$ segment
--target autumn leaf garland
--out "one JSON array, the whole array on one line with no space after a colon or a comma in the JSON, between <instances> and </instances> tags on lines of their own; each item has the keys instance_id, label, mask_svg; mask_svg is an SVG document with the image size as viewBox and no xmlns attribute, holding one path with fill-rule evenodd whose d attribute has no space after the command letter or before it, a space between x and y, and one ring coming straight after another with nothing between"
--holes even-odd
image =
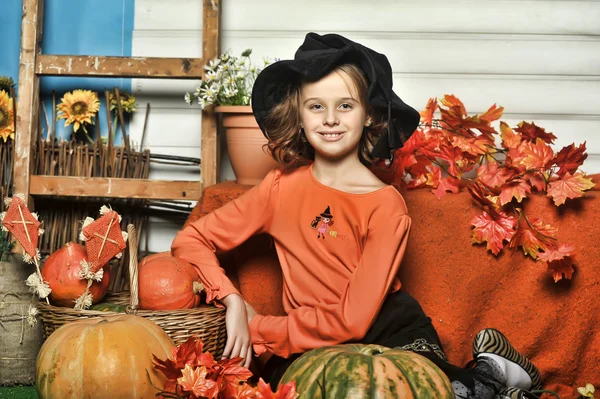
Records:
<instances>
[{"instance_id":1,"label":"autumn leaf garland","mask_svg":"<svg viewBox=\"0 0 600 399\"><path fill-rule=\"evenodd\" d=\"M171 358L163 360L153 355L153 362L154 368L161 372L168 379L164 386L156 395L165 398L174 398L197 399L201 398L234 399L294 399L298 397L294 382L282 384L277 392L272 392L270 386L261 379L255 387L247 383L252 374L249 369L238 364L243 360L239 357L227 358L216 361L210 352L204 352L203 342L196 336L191 336L185 342L173 348Z\"/></svg>"},{"instance_id":2,"label":"autumn leaf garland","mask_svg":"<svg viewBox=\"0 0 600 399\"><path fill-rule=\"evenodd\" d=\"M429 187L439 199L448 192L456 193L465 187L483 210L481 214L474 217L471 222L473 243L486 243L487 249L497 256L505 246L510 249L521 247L525 255L546 264L556 282L564 278L570 279L573 273L574 246L557 242L556 235L557 229L545 223L540 218L527 218L521 202L535 192L549 196L557 207L564 204L567 200L582 197L585 191L594 187L594 183L579 168L587 157L585 142L577 146L572 144L563 148L555 154L551 146L556 138L554 134L532 123L522 121L514 130L504 122L500 122L499 132L492 126L492 122L499 120L504 110L495 104L482 114L469 116L462 102L453 95L445 95L441 100L431 98L421 114L421 124L404 146L396 151L393 163L389 168L376 165L375 170L388 183L409 188ZM434 115L439 112L440 117L435 120Z\"/></svg>"}]
</instances>

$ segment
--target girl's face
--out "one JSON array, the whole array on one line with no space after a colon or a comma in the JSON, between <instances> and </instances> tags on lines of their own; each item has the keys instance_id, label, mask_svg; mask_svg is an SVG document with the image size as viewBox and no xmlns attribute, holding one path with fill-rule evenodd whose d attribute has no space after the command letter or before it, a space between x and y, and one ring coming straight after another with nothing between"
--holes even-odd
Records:
<instances>
[{"instance_id":1,"label":"girl's face","mask_svg":"<svg viewBox=\"0 0 600 399\"><path fill-rule=\"evenodd\" d=\"M348 156L357 155L360 141L366 121L366 110L359 100L358 94L354 84L348 75L340 70L334 71L316 82L305 83L301 86L300 99L300 113L302 124L307 140L315 150L316 155L330 159L340 159Z\"/></svg>"}]
</instances>

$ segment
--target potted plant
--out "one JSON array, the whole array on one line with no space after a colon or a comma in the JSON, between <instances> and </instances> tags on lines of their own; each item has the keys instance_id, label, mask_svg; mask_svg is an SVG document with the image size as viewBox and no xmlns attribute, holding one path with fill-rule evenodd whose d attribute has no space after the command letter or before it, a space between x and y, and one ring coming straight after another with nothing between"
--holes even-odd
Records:
<instances>
[{"instance_id":1,"label":"potted plant","mask_svg":"<svg viewBox=\"0 0 600 399\"><path fill-rule=\"evenodd\" d=\"M216 105L215 112L222 114L222 124L226 133L228 152L237 184L255 185L259 183L270 170L278 166L277 162L273 159L266 148L267 140L262 133L253 115L250 103L253 84L261 69L251 64L250 58L251 50L247 49L238 57L226 53L217 58L210 61L206 68L205 76L193 93L185 93L185 99L187 103L197 102L202 110L211 105ZM269 65L273 60L264 59L264 66Z\"/></svg>"}]
</instances>

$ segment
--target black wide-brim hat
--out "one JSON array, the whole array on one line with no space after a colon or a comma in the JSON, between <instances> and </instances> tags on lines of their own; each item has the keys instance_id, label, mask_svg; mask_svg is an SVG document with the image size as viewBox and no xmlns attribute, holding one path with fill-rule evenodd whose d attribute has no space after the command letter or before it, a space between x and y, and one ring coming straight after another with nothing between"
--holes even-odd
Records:
<instances>
[{"instance_id":1,"label":"black wide-brim hat","mask_svg":"<svg viewBox=\"0 0 600 399\"><path fill-rule=\"evenodd\" d=\"M348 63L357 65L364 73L368 82L368 104L387 111L388 119L388 131L381 135L372 152L373 156L386 159L393 159L393 150L402 147L418 126L420 119L419 112L402 101L392 88L393 84L392 69L386 56L337 34L320 35L312 32L306 35L304 42L295 53L294 60L281 60L266 67L258 76L254 84L252 94L252 107L254 115L263 133L268 137L265 124L270 112L288 93L291 85L298 84L305 80L312 81L317 80L325 76L337 66Z\"/></svg>"}]
</instances>

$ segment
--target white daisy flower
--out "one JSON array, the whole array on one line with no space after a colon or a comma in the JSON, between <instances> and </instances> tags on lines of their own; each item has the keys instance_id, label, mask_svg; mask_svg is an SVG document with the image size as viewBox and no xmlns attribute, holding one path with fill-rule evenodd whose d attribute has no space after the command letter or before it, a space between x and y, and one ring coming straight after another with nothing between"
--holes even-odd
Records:
<instances>
[{"instance_id":1,"label":"white daisy flower","mask_svg":"<svg viewBox=\"0 0 600 399\"><path fill-rule=\"evenodd\" d=\"M227 88L224 92L224 96L227 98L231 98L238 94L238 90L236 89Z\"/></svg>"},{"instance_id":2,"label":"white daisy flower","mask_svg":"<svg viewBox=\"0 0 600 399\"><path fill-rule=\"evenodd\" d=\"M208 65L204 65L206 66L204 68L209 71L215 70L219 65L221 61L220 59L217 59L209 61Z\"/></svg>"},{"instance_id":3,"label":"white daisy flower","mask_svg":"<svg viewBox=\"0 0 600 399\"><path fill-rule=\"evenodd\" d=\"M217 74L215 71L210 71L206 73L205 80L210 82L216 80L218 75Z\"/></svg>"}]
</instances>

